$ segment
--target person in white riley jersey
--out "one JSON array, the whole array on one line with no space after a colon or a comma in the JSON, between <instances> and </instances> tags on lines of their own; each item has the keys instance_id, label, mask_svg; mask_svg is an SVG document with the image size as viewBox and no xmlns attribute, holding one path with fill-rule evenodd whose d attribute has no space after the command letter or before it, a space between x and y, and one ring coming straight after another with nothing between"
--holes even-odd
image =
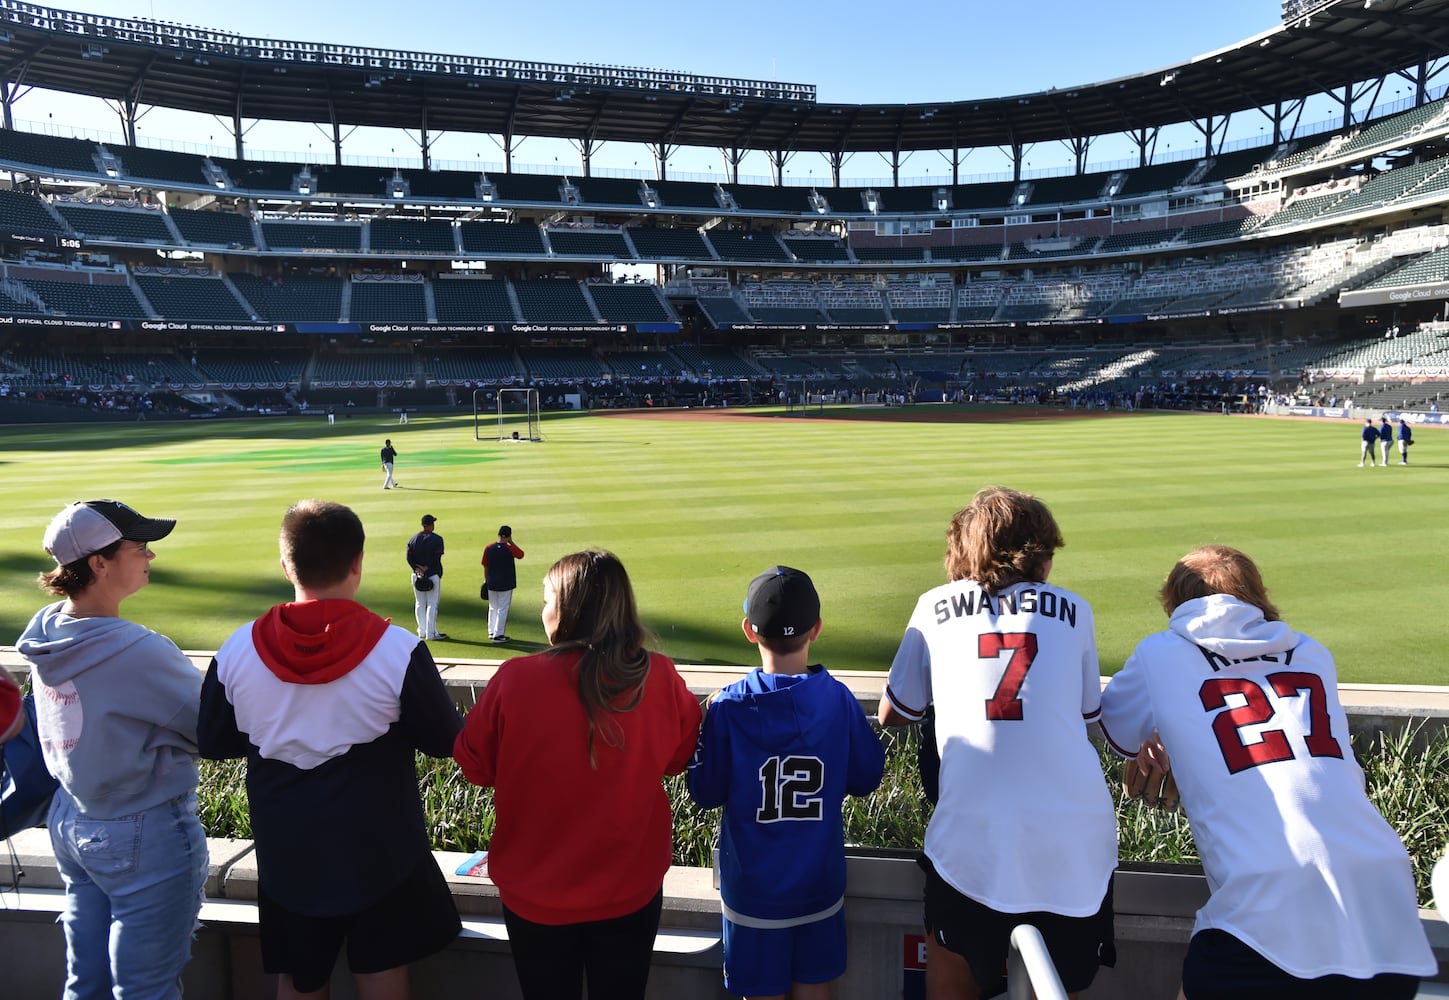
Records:
<instances>
[{"instance_id":1,"label":"person in white riley jersey","mask_svg":"<svg viewBox=\"0 0 1449 1000\"><path fill-rule=\"evenodd\" d=\"M987 487L955 515L948 530L947 583L920 596L891 668L879 718L884 726L918 721L934 705L940 798L927 829L922 864L926 872L927 995L973 1000L1002 992L1010 931L1028 922L1041 930L1064 986L1073 995L1090 986L1099 965L1114 963L1111 880L1117 862L1115 814L1099 758L1085 731L1099 710L1100 680L1092 609L1078 594L1046 584L1062 536L1047 506L1034 496L1000 487Z\"/></svg>"},{"instance_id":2,"label":"person in white riley jersey","mask_svg":"<svg viewBox=\"0 0 1449 1000\"><path fill-rule=\"evenodd\" d=\"M1212 893L1198 914L1184 966L1182 996L1189 1000L1392 1000L1415 997L1420 977L1438 969L1418 917L1415 884L1405 846L1366 797L1364 775L1353 754L1332 657L1324 647L1281 621L1252 559L1234 548L1212 544L1190 552L1173 567L1159 594L1170 629L1145 638L1104 691L1101 727L1114 751L1138 760L1125 766L1164 771L1171 766Z\"/></svg>"}]
</instances>

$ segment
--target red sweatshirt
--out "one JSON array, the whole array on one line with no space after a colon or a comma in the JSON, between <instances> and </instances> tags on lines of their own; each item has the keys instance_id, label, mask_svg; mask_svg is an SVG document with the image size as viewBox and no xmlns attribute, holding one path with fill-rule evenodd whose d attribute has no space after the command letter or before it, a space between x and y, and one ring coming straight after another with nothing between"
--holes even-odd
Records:
<instances>
[{"instance_id":1,"label":"red sweatshirt","mask_svg":"<svg viewBox=\"0 0 1449 1000\"><path fill-rule=\"evenodd\" d=\"M682 772L694 753L702 710L667 657L652 653L643 699L633 711L603 716L593 744L597 770L589 762L587 716L575 688L576 651L519 658L504 662L467 718L454 746L454 756L469 781L494 788L496 824L489 848L489 872L507 908L531 922L555 925L615 918L641 909L659 890L672 858L672 815L661 777ZM605 742L605 718L616 721L623 739Z\"/></svg>"}]
</instances>

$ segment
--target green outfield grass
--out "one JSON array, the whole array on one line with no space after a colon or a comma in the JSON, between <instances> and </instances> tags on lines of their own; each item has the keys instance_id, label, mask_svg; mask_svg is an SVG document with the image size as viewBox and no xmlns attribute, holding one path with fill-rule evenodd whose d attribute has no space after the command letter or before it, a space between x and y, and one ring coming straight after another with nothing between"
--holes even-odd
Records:
<instances>
[{"instance_id":1,"label":"green outfield grass","mask_svg":"<svg viewBox=\"0 0 1449 1000\"><path fill-rule=\"evenodd\" d=\"M495 657L506 651L488 643L478 559L500 523L509 523L526 554L509 628L515 652L541 647L539 580L554 558L584 546L606 546L624 559L661 650L683 663L748 663L754 653L737 631L746 581L775 562L810 571L822 593L825 625L818 658L836 668L885 669L918 594L942 581L943 532L951 515L983 484L997 483L1036 492L1053 507L1068 543L1056 560L1053 582L1080 592L1095 607L1103 671L1115 671L1140 637L1165 626L1154 592L1177 555L1204 541L1238 545L1257 559L1286 618L1333 650L1345 682L1443 683L1442 571L1449 542L1443 510L1449 479L1449 437L1425 427L1409 468L1357 469L1358 423L1165 414L991 422L1014 412L997 408L973 423L939 422L943 407L884 414L844 411L837 420L763 414L720 421L610 415L545 417L543 443L475 442L470 418L420 417L403 427L384 417L358 416L328 427L322 419L4 428L0 565L0 642L11 643L44 598L32 580L48 563L39 545L46 521L68 501L110 495L181 523L157 548L151 586L125 604L125 613L193 649L213 649L231 630L291 593L277 568L276 529L287 503L306 496L346 502L362 515L370 537L360 600L411 628L412 601L402 549L423 513L435 514L448 547L440 617L445 655ZM377 452L386 436L397 446L399 490L383 492Z\"/></svg>"}]
</instances>

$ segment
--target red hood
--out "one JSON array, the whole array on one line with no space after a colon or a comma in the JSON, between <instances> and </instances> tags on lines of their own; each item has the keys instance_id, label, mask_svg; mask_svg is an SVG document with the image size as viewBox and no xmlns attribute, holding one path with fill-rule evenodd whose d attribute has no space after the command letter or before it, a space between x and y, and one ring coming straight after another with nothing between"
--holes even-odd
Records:
<instances>
[{"instance_id":1,"label":"red hood","mask_svg":"<svg viewBox=\"0 0 1449 1000\"><path fill-rule=\"evenodd\" d=\"M358 603L348 600L332 599L277 605L253 623L252 640L262 661L282 681L301 684L323 684L341 677L357 666L372 650L385 632L390 620L379 617Z\"/></svg>"}]
</instances>

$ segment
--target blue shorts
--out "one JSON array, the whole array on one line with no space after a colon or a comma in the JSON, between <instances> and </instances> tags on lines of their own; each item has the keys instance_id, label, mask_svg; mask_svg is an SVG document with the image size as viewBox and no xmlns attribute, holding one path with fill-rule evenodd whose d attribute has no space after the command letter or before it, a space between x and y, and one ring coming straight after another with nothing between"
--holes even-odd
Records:
<instances>
[{"instance_id":1,"label":"blue shorts","mask_svg":"<svg viewBox=\"0 0 1449 1000\"><path fill-rule=\"evenodd\" d=\"M846 969L846 924L843 906L832 915L811 923L779 928L755 928L734 923L726 917L723 921L724 969L726 990L744 996L770 996L790 993L791 983L812 984L829 983L843 975Z\"/></svg>"}]
</instances>

